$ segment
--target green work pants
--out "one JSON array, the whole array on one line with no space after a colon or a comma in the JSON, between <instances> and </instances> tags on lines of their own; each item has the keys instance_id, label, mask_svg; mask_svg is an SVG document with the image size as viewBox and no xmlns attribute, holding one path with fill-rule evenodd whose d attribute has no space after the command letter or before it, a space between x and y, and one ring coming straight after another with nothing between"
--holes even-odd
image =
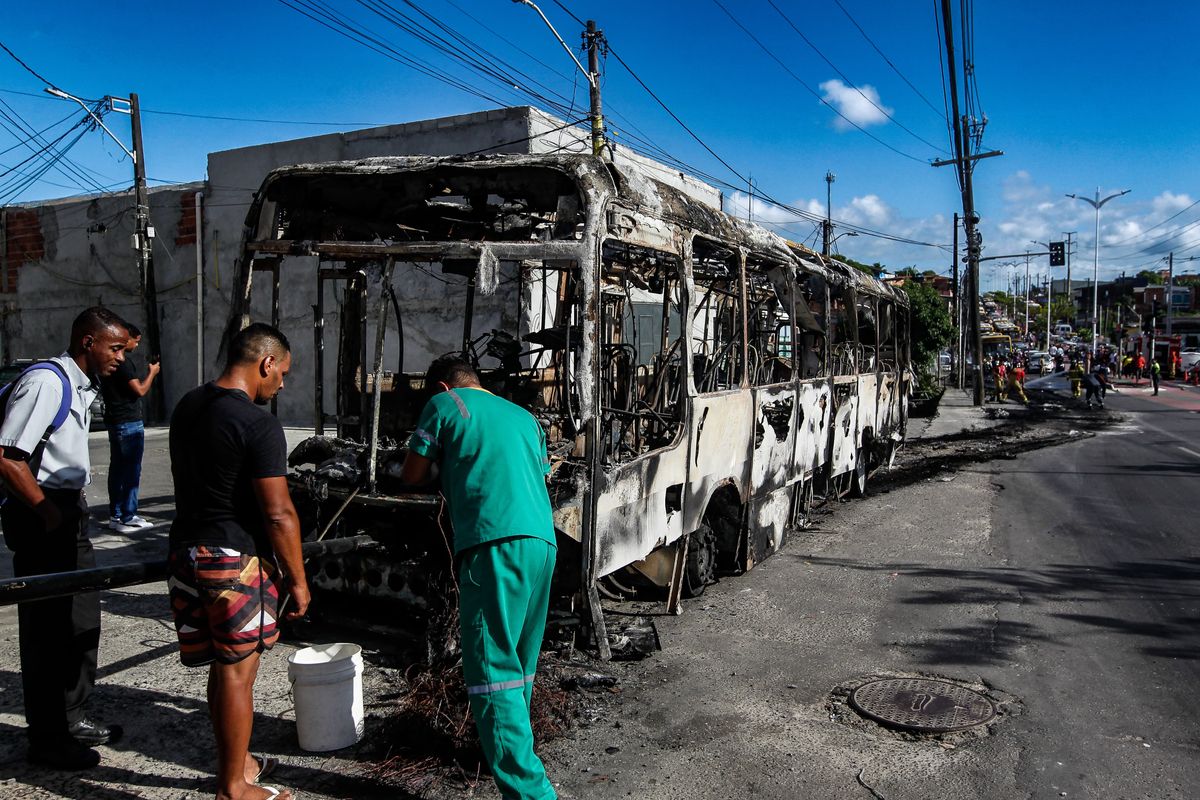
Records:
<instances>
[{"instance_id":1,"label":"green work pants","mask_svg":"<svg viewBox=\"0 0 1200 800\"><path fill-rule=\"evenodd\" d=\"M556 556L556 546L534 537L516 537L480 544L462 553L459 571L463 668L471 708L482 747L502 797L506 800L552 800L557 796L534 749L530 710L534 678L547 617L550 585Z\"/></svg>"}]
</instances>

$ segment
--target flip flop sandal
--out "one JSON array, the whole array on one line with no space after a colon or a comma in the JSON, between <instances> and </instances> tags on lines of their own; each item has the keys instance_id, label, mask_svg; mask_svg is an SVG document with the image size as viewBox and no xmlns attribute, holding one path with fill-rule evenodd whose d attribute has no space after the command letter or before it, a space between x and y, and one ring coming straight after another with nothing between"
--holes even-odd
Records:
<instances>
[{"instance_id":1,"label":"flip flop sandal","mask_svg":"<svg viewBox=\"0 0 1200 800\"><path fill-rule=\"evenodd\" d=\"M265 755L259 755L251 753L251 757L258 763L260 767L258 772L250 782L256 785L263 779L270 775L279 765L279 759Z\"/></svg>"},{"instance_id":2,"label":"flip flop sandal","mask_svg":"<svg viewBox=\"0 0 1200 800\"><path fill-rule=\"evenodd\" d=\"M276 798L280 796L284 790L290 792L292 800L299 800L299 795L294 790L286 789L281 789L269 786L260 786L266 791L270 792L268 798Z\"/></svg>"}]
</instances>

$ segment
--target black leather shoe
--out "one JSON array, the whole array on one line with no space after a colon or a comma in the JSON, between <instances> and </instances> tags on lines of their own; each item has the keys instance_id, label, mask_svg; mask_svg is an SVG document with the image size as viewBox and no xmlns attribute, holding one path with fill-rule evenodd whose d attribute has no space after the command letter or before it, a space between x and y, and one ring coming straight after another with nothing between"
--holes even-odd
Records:
<instances>
[{"instance_id":1,"label":"black leather shoe","mask_svg":"<svg viewBox=\"0 0 1200 800\"><path fill-rule=\"evenodd\" d=\"M100 754L71 738L65 738L60 742L31 744L26 759L32 764L62 770L83 770L95 767L100 763Z\"/></svg>"},{"instance_id":2,"label":"black leather shoe","mask_svg":"<svg viewBox=\"0 0 1200 800\"><path fill-rule=\"evenodd\" d=\"M68 727L69 733L75 740L86 747L91 747L114 743L120 739L123 733L121 725L106 725L84 718Z\"/></svg>"}]
</instances>

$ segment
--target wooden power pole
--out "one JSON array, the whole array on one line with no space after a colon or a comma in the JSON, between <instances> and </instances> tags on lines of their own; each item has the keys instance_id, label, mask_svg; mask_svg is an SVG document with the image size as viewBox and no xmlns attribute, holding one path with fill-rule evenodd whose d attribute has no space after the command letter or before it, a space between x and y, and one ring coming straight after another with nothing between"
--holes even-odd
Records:
<instances>
[{"instance_id":1,"label":"wooden power pole","mask_svg":"<svg viewBox=\"0 0 1200 800\"><path fill-rule=\"evenodd\" d=\"M150 224L149 205L139 100L138 94L130 93L130 107L134 172L135 216L135 248L137 252L139 286L142 292L147 325L145 333L147 341L147 355L151 357L161 356L161 342L152 243L154 232ZM161 379L152 386L149 401L148 415L152 421L162 421L165 417L165 404Z\"/></svg>"},{"instance_id":2,"label":"wooden power pole","mask_svg":"<svg viewBox=\"0 0 1200 800\"><path fill-rule=\"evenodd\" d=\"M589 87L591 127L591 135L593 155L601 156L604 145L604 126L601 97L599 63L600 46L604 39L603 32L598 30L595 20L588 20L586 24L586 37L588 53Z\"/></svg>"},{"instance_id":3,"label":"wooden power pole","mask_svg":"<svg viewBox=\"0 0 1200 800\"><path fill-rule=\"evenodd\" d=\"M958 69L953 42L953 17L950 0L942 0L941 4L953 114L953 136L954 156L952 160L933 161L933 166L955 165L961 190L970 286L968 312L970 316L971 343L974 356L973 375L974 405L982 406L984 401L983 370L983 353L979 315L980 285L979 266L982 238L977 229L979 217L974 208L972 177L974 160L1003 154L999 151L974 154L970 153L971 143L970 120L959 114Z\"/></svg>"}]
</instances>

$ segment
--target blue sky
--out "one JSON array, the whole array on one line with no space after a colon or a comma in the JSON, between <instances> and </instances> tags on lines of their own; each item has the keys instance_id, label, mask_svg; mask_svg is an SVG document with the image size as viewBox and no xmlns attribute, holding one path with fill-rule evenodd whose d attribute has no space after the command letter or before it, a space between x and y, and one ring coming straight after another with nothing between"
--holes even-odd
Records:
<instances>
[{"instance_id":1,"label":"blue sky","mask_svg":"<svg viewBox=\"0 0 1200 800\"><path fill-rule=\"evenodd\" d=\"M605 65L604 100L618 144L634 135L726 183L729 209L746 210L742 176L771 198L823 214L826 170L834 171L833 218L903 238L946 245L960 200L951 168L928 166L948 148L934 0L772 0L720 0L737 23L713 0L662 2L561 0L576 16L596 19L617 53L684 122L737 172L736 176L695 142L610 56ZM988 119L983 146L1006 154L979 162L974 177L986 255L1021 253L1066 231L1078 231L1077 265L1090 274L1095 212L1065 195L1133 191L1105 206L1101 216L1101 274L1154 267L1170 248L1181 258L1200 255L1200 177L1200 108L1193 88L1200 52L1191 41L1200 29L1200 2L1012 2L976 3L973 44L980 107ZM148 173L159 180L202 179L207 152L381 123L408 121L534 101L498 88L425 46L369 8L389 6L365 0L288 0L289 4L330 8L412 55L492 96L484 100L429 77L335 34L278 0L192 4L132 2L89 3L71 1L7 7L0 40L49 81L83 98L139 93L144 110L328 124L313 125L213 120L146 113L144 120ZM532 9L504 0L394 0L390 7L421 20L414 5L472 41L484 52L499 56L579 109L587 108L586 86ZM40 130L72 112L65 101L38 98L44 84L1 52L0 95L8 113ZM948 271L949 252L859 235L836 242L843 254L864 261ZM116 144L91 131L72 148L70 157L100 185L124 186L132 169ZM80 193L74 178L53 171L15 197L3 194L16 174L0 175L0 201L26 201ZM17 137L0 129L1 172L35 168ZM540 0L541 7L571 46L579 43L579 25L552 0ZM755 219L788 224L789 213L755 201ZM813 225L801 219L780 231L812 244ZM888 147L849 126L814 91ZM128 141L128 118L109 115L109 125ZM854 26L851 16L903 76L898 75ZM1181 261L1176 271L1200 271L1200 262ZM1005 273L994 261L984 279ZM737 27L744 24L771 56ZM1044 259L1034 262L1034 273L1047 271ZM824 54L814 52L792 25Z\"/></svg>"}]
</instances>

